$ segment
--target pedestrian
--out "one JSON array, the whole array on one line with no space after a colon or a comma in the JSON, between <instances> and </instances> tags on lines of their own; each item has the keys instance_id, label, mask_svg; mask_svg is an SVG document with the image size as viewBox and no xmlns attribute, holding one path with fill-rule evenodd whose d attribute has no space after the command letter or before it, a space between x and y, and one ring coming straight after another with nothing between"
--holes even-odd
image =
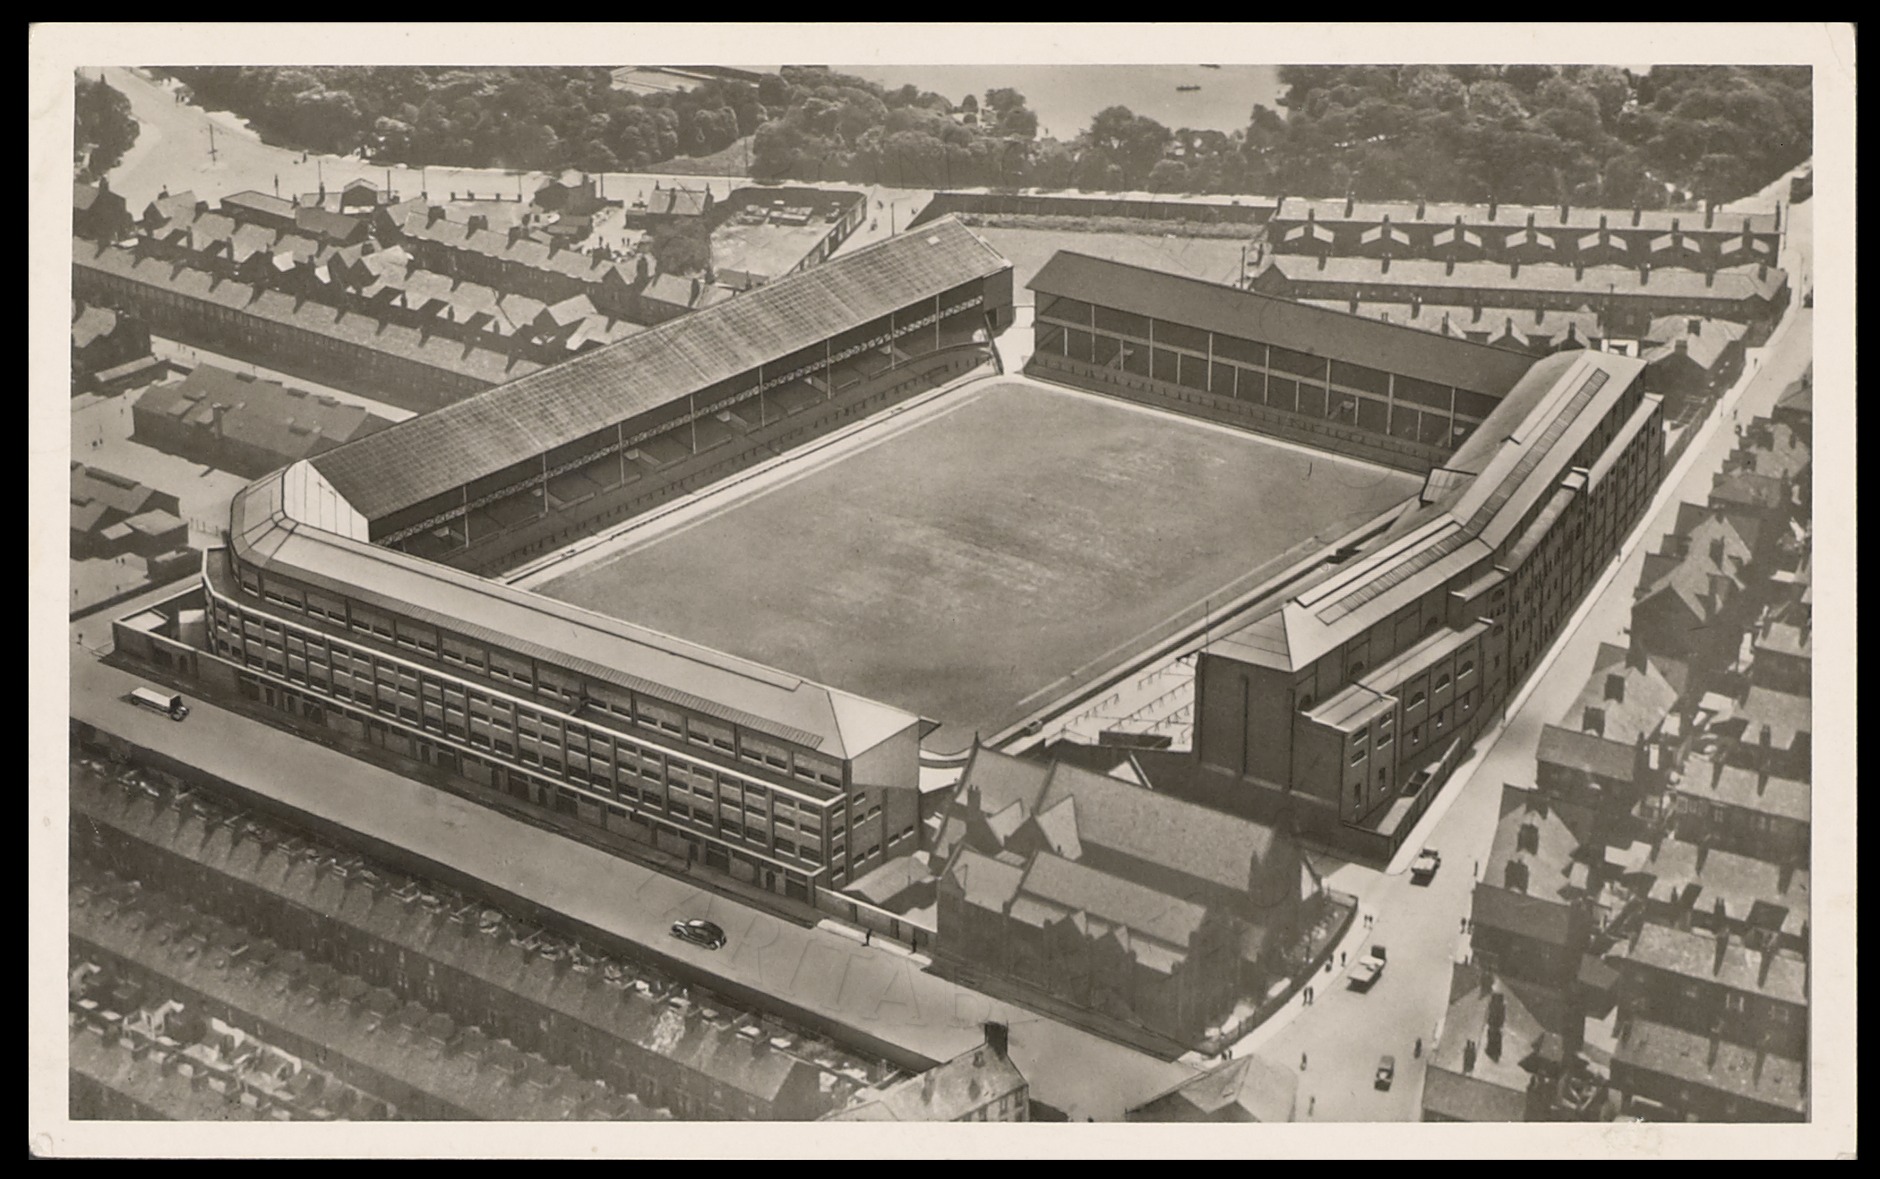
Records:
<instances>
[{"instance_id":1,"label":"pedestrian","mask_svg":"<svg viewBox=\"0 0 1880 1179\"><path fill-rule=\"evenodd\" d=\"M1308 1112L1308 1116L1314 1116L1316 1105L1316 1095L1309 1096Z\"/></svg>"},{"instance_id":2,"label":"pedestrian","mask_svg":"<svg viewBox=\"0 0 1880 1179\"><path fill-rule=\"evenodd\" d=\"M1300 1065L1301 1071L1306 1071L1308 1064L1307 1053L1302 1052Z\"/></svg>"},{"instance_id":3,"label":"pedestrian","mask_svg":"<svg viewBox=\"0 0 1880 1179\"><path fill-rule=\"evenodd\" d=\"M1468 921L1467 917L1462 917L1460 923L1459 932L1463 933L1467 933Z\"/></svg>"},{"instance_id":4,"label":"pedestrian","mask_svg":"<svg viewBox=\"0 0 1880 1179\"><path fill-rule=\"evenodd\" d=\"M1339 963L1341 969L1346 965L1347 959L1347 954L1344 950L1340 952Z\"/></svg>"},{"instance_id":5,"label":"pedestrian","mask_svg":"<svg viewBox=\"0 0 1880 1179\"><path fill-rule=\"evenodd\" d=\"M1414 1058L1420 1058L1423 1045L1422 1038L1418 1037L1415 1042L1413 1053Z\"/></svg>"},{"instance_id":6,"label":"pedestrian","mask_svg":"<svg viewBox=\"0 0 1880 1179\"><path fill-rule=\"evenodd\" d=\"M864 929L864 945L866 946L870 944L872 934L872 930Z\"/></svg>"}]
</instances>

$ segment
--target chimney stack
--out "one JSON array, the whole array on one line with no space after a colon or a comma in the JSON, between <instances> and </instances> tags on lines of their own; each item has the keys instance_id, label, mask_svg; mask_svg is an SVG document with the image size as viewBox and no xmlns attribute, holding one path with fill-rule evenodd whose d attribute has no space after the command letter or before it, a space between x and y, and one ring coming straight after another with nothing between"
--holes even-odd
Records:
<instances>
[{"instance_id":1,"label":"chimney stack","mask_svg":"<svg viewBox=\"0 0 1880 1179\"><path fill-rule=\"evenodd\" d=\"M1520 263L1519 259L1515 259L1511 264L1510 275L1511 279L1518 278L1520 270Z\"/></svg>"},{"instance_id":2,"label":"chimney stack","mask_svg":"<svg viewBox=\"0 0 1880 1179\"><path fill-rule=\"evenodd\" d=\"M1681 223L1679 218L1673 217L1671 224L1671 230L1674 240L1681 237L1680 227Z\"/></svg>"},{"instance_id":3,"label":"chimney stack","mask_svg":"<svg viewBox=\"0 0 1880 1179\"><path fill-rule=\"evenodd\" d=\"M1599 218L1599 229L1601 232L1603 242L1604 234L1608 227L1608 214L1602 213Z\"/></svg>"},{"instance_id":4,"label":"chimney stack","mask_svg":"<svg viewBox=\"0 0 1880 1179\"><path fill-rule=\"evenodd\" d=\"M1488 210L1488 220L1493 223L1496 219L1498 210L1498 199L1493 195L1490 196Z\"/></svg>"},{"instance_id":5,"label":"chimney stack","mask_svg":"<svg viewBox=\"0 0 1880 1179\"><path fill-rule=\"evenodd\" d=\"M1419 315L1422 304L1422 299L1420 294L1412 293L1410 303L1410 317L1413 319Z\"/></svg>"},{"instance_id":6,"label":"chimney stack","mask_svg":"<svg viewBox=\"0 0 1880 1179\"><path fill-rule=\"evenodd\" d=\"M1348 191L1347 199L1345 207L1345 217L1348 219L1353 216L1355 209L1355 196L1352 192Z\"/></svg>"},{"instance_id":7,"label":"chimney stack","mask_svg":"<svg viewBox=\"0 0 1880 1179\"><path fill-rule=\"evenodd\" d=\"M1479 301L1472 304L1472 308L1471 323L1479 323L1483 315L1483 306Z\"/></svg>"},{"instance_id":8,"label":"chimney stack","mask_svg":"<svg viewBox=\"0 0 1880 1179\"><path fill-rule=\"evenodd\" d=\"M1534 229L1535 225L1535 212L1529 211L1526 217L1526 228L1530 230Z\"/></svg>"},{"instance_id":9,"label":"chimney stack","mask_svg":"<svg viewBox=\"0 0 1880 1179\"><path fill-rule=\"evenodd\" d=\"M1566 203L1561 204L1560 217L1561 224L1565 225L1569 222L1570 212L1570 205Z\"/></svg>"},{"instance_id":10,"label":"chimney stack","mask_svg":"<svg viewBox=\"0 0 1880 1179\"><path fill-rule=\"evenodd\" d=\"M986 1046L992 1051L995 1059L1002 1061L1008 1059L1009 1043L1009 1029L1005 1023L989 1022L984 1025Z\"/></svg>"},{"instance_id":11,"label":"chimney stack","mask_svg":"<svg viewBox=\"0 0 1880 1179\"><path fill-rule=\"evenodd\" d=\"M1388 274L1390 268L1391 260L1391 256L1387 253L1382 256L1380 274Z\"/></svg>"},{"instance_id":12,"label":"chimney stack","mask_svg":"<svg viewBox=\"0 0 1880 1179\"><path fill-rule=\"evenodd\" d=\"M1574 271L1575 282L1583 281L1584 276L1584 262L1576 260Z\"/></svg>"},{"instance_id":13,"label":"chimney stack","mask_svg":"<svg viewBox=\"0 0 1880 1179\"><path fill-rule=\"evenodd\" d=\"M1463 1057L1463 1074L1468 1075L1472 1074L1477 1059L1477 1044L1472 1038L1466 1042Z\"/></svg>"},{"instance_id":14,"label":"chimney stack","mask_svg":"<svg viewBox=\"0 0 1880 1179\"><path fill-rule=\"evenodd\" d=\"M1354 314L1358 312L1360 303L1359 299L1355 294L1350 297L1349 302L1348 310Z\"/></svg>"},{"instance_id":15,"label":"chimney stack","mask_svg":"<svg viewBox=\"0 0 1880 1179\"><path fill-rule=\"evenodd\" d=\"M1719 924L1715 932L1715 951L1713 961L1713 974L1719 974L1722 970L1730 943L1731 937L1727 923ZM1718 897L1718 904L1722 905L1722 898Z\"/></svg>"},{"instance_id":16,"label":"chimney stack","mask_svg":"<svg viewBox=\"0 0 1880 1179\"><path fill-rule=\"evenodd\" d=\"M1706 200L1705 229L1713 228L1716 209L1716 202L1713 200Z\"/></svg>"},{"instance_id":17,"label":"chimney stack","mask_svg":"<svg viewBox=\"0 0 1880 1179\"><path fill-rule=\"evenodd\" d=\"M1632 213L1632 226L1636 228L1641 224L1642 216L1642 206L1635 204Z\"/></svg>"},{"instance_id":18,"label":"chimney stack","mask_svg":"<svg viewBox=\"0 0 1880 1179\"><path fill-rule=\"evenodd\" d=\"M1651 273L1651 263L1645 262L1640 265L1640 280L1641 286L1648 285Z\"/></svg>"},{"instance_id":19,"label":"chimney stack","mask_svg":"<svg viewBox=\"0 0 1880 1179\"><path fill-rule=\"evenodd\" d=\"M1700 318L1692 318L1688 320L1688 330L1690 335L1696 336L1701 335L1703 320Z\"/></svg>"},{"instance_id":20,"label":"chimney stack","mask_svg":"<svg viewBox=\"0 0 1880 1179\"><path fill-rule=\"evenodd\" d=\"M1426 212L1426 201L1420 198L1417 205L1416 216L1418 220L1424 219Z\"/></svg>"},{"instance_id":21,"label":"chimney stack","mask_svg":"<svg viewBox=\"0 0 1880 1179\"><path fill-rule=\"evenodd\" d=\"M1446 261L1445 268L1445 276L1453 276L1455 272L1455 268L1456 264L1455 259L1452 257Z\"/></svg>"}]
</instances>

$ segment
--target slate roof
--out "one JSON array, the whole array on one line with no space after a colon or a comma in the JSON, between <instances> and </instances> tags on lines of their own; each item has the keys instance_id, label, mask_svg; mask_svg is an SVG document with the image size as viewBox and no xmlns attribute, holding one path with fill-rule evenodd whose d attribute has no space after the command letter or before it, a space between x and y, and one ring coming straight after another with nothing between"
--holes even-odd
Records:
<instances>
[{"instance_id":1,"label":"slate roof","mask_svg":"<svg viewBox=\"0 0 1880 1179\"><path fill-rule=\"evenodd\" d=\"M1453 264L1427 259L1394 259L1386 272L1381 260L1351 257L1318 258L1294 254L1271 255L1263 274L1273 270L1308 290L1315 284L1423 287L1433 290L1580 293L1592 300L1609 296L1715 300L1740 303L1754 299L1772 301L1787 284L1786 272L1774 267L1743 266L1718 269L1712 276L1697 270L1657 269L1648 276L1629 266L1589 266L1581 268L1559 264L1523 264L1517 273L1510 265L1492 262L1460 262Z\"/></svg>"},{"instance_id":2,"label":"slate roof","mask_svg":"<svg viewBox=\"0 0 1880 1179\"><path fill-rule=\"evenodd\" d=\"M1759 1061L1757 1051L1725 1041L1718 1045L1715 1065L1710 1063L1710 1042L1707 1037L1640 1017L1631 1021L1613 1053L1614 1064L1654 1073L1803 1115L1807 1112L1805 1063L1765 1054Z\"/></svg>"},{"instance_id":3,"label":"slate roof","mask_svg":"<svg viewBox=\"0 0 1880 1179\"><path fill-rule=\"evenodd\" d=\"M152 289L336 339L492 385L540 370L539 364L382 320L233 280L221 279L203 270L165 260L138 256L129 250L74 241L73 267L130 280Z\"/></svg>"},{"instance_id":4,"label":"slate roof","mask_svg":"<svg viewBox=\"0 0 1880 1179\"><path fill-rule=\"evenodd\" d=\"M1294 1120L1299 1083L1297 1072L1253 1054L1222 1063L1126 1112L1126 1120L1134 1122L1250 1122L1279 1123Z\"/></svg>"}]
</instances>

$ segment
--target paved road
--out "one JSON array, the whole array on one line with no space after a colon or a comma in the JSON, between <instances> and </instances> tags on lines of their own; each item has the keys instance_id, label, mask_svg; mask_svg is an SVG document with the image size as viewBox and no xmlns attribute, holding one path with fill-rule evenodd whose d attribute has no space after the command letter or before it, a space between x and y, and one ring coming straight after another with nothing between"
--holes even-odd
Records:
<instances>
[{"instance_id":1,"label":"paved road","mask_svg":"<svg viewBox=\"0 0 1880 1179\"><path fill-rule=\"evenodd\" d=\"M1414 886L1400 863L1394 875L1342 864L1327 874L1332 885L1359 896L1364 911L1375 914L1374 930L1359 928L1344 950L1354 962L1369 937L1387 946L1390 966L1368 995L1347 990L1342 977L1324 976L1311 1009L1299 1001L1236 1047L1236 1056L1256 1049L1269 1059L1296 1068L1306 1054L1299 1099L1301 1119L1316 1096L1315 1121L1418 1121L1425 1061L1413 1059L1413 1041L1421 1034L1427 1050L1446 1005L1451 963L1465 952L1460 920L1469 910L1473 871L1491 845L1503 783L1531 784L1540 729L1562 717L1589 677L1599 643L1622 640L1644 556L1673 527L1678 502L1706 498L1712 477L1735 444L1733 417L1743 422L1766 412L1812 360L1812 311L1797 308L1767 347L1752 353L1753 371L1731 391L1667 480L1615 573L1582 607L1548 665L1539 670L1502 733L1459 770L1445 812L1440 801L1399 860L1426 843L1443 853L1442 869L1430 887ZM1387 1094L1372 1088L1372 1075L1381 1054L1397 1057L1397 1082ZM1799 218L1798 237L1806 233L1806 218Z\"/></svg>"},{"instance_id":2,"label":"paved road","mask_svg":"<svg viewBox=\"0 0 1880 1179\"><path fill-rule=\"evenodd\" d=\"M535 827L198 700L183 724L126 702L137 676L102 664L75 642L71 660L71 715L309 814L402 847L592 927L643 945L733 994L747 990L772 995L825 1020L852 1026L928 1059L945 1060L980 1044L984 1020L1003 1020L1011 1024L1011 1051L1037 1098L1079 1119L1119 1120L1123 1110L1193 1075L1187 1066L1160 1061L930 975L892 949L866 947L823 927L805 929L672 877ZM715 953L676 943L665 932L672 920L692 917L712 919L730 934L728 949ZM100 637L81 626L94 646Z\"/></svg>"}]
</instances>

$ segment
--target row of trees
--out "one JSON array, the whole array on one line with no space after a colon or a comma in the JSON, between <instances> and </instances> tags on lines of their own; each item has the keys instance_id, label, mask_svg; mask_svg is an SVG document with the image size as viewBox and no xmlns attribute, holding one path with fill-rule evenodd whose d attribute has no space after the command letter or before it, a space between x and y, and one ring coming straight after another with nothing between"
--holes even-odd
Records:
<instances>
[{"instance_id":1,"label":"row of trees","mask_svg":"<svg viewBox=\"0 0 1880 1179\"><path fill-rule=\"evenodd\" d=\"M140 129L125 95L101 79L89 79L79 72L75 79L75 115L74 170L76 179L92 181L102 178L114 168L137 139Z\"/></svg>"},{"instance_id":2,"label":"row of trees","mask_svg":"<svg viewBox=\"0 0 1880 1179\"><path fill-rule=\"evenodd\" d=\"M1284 117L1258 109L1243 142L1251 191L1479 201L1492 194L1510 202L1662 205L1672 191L1724 202L1756 191L1809 156L1812 150L1812 71L1806 67L1665 66L1638 75L1610 66L1418 66L1282 67Z\"/></svg>"},{"instance_id":3,"label":"row of trees","mask_svg":"<svg viewBox=\"0 0 1880 1179\"><path fill-rule=\"evenodd\" d=\"M605 68L247 67L170 67L203 105L229 109L249 119L266 136L309 149L346 153L363 148L375 158L411 164L553 170L571 166L591 171L641 170L679 155L710 155L756 130L770 115L755 85L717 81L684 93L640 95L615 88Z\"/></svg>"},{"instance_id":4,"label":"row of trees","mask_svg":"<svg viewBox=\"0 0 1880 1179\"><path fill-rule=\"evenodd\" d=\"M1812 153L1812 76L1809 67L1665 66L1637 75L1613 66L1283 66L1280 111L1256 105L1244 131L1171 129L1118 105L1102 111L1074 139L1039 141L1036 116L1015 89L1002 88L958 101L908 85L893 90L822 68L788 68L758 83L718 82L684 93L641 96L614 89L608 71L599 68L205 67L172 69L207 103L226 106L296 144L330 151L365 146L386 159L413 164L641 170L677 156L715 153L749 134L752 173L762 179L879 183L917 188L982 186L1328 195L1351 192L1362 197L1658 206L1677 193L1724 201L1755 191Z\"/></svg>"}]
</instances>

